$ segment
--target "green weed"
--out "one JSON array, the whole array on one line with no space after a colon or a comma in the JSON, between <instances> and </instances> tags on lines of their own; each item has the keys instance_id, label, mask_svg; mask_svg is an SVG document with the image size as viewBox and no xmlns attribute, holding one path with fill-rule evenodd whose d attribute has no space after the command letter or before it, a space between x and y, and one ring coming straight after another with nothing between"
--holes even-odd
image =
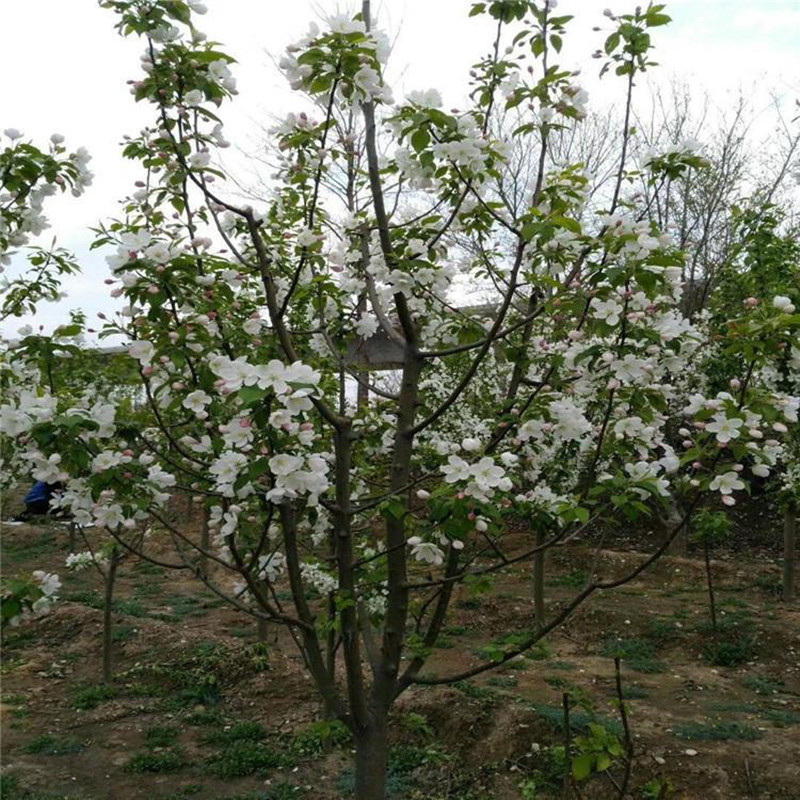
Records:
<instances>
[{"instance_id":1,"label":"green weed","mask_svg":"<svg viewBox=\"0 0 800 800\"><path fill-rule=\"evenodd\" d=\"M241 722L222 730L209 732L206 736L203 737L203 742L208 744L227 745L239 741L246 741L255 742L262 741L266 736L266 731L261 723L255 722Z\"/></svg>"},{"instance_id":2,"label":"green weed","mask_svg":"<svg viewBox=\"0 0 800 800\"><path fill-rule=\"evenodd\" d=\"M177 729L167 726L152 727L145 731L145 738L148 747L157 748L164 748L169 747L175 743L179 733Z\"/></svg>"},{"instance_id":3,"label":"green weed","mask_svg":"<svg viewBox=\"0 0 800 800\"><path fill-rule=\"evenodd\" d=\"M743 681L743 685L747 688L761 695L770 695L779 693L784 688L785 684L782 680L766 676L759 676L753 675L751 676L746 676Z\"/></svg>"},{"instance_id":4,"label":"green weed","mask_svg":"<svg viewBox=\"0 0 800 800\"><path fill-rule=\"evenodd\" d=\"M148 751L137 754L124 766L125 771L136 773L170 773L180 771L186 764L183 752L178 746L159 751Z\"/></svg>"},{"instance_id":5,"label":"green weed","mask_svg":"<svg viewBox=\"0 0 800 800\"><path fill-rule=\"evenodd\" d=\"M208 758L206 767L209 772L219 778L226 780L252 775L257 772L262 773L280 767L292 767L296 765L296 760L289 754L279 752L260 742L245 740L239 740L233 742L222 750Z\"/></svg>"},{"instance_id":6,"label":"green weed","mask_svg":"<svg viewBox=\"0 0 800 800\"><path fill-rule=\"evenodd\" d=\"M752 726L736 722L719 721L721 722L691 722L676 726L674 730L675 735L683 739L694 741L714 741L737 740L752 741L762 738L762 732Z\"/></svg>"},{"instance_id":7,"label":"green weed","mask_svg":"<svg viewBox=\"0 0 800 800\"><path fill-rule=\"evenodd\" d=\"M619 657L624 665L636 671L647 674L659 673L664 671L665 665L655 658L656 648L652 642L642 638L630 638L626 639L617 638L605 640L602 649L602 655L610 658Z\"/></svg>"},{"instance_id":8,"label":"green weed","mask_svg":"<svg viewBox=\"0 0 800 800\"><path fill-rule=\"evenodd\" d=\"M335 747L341 747L349 744L352 740L351 734L344 724L337 720L321 720L311 724L306 730L294 735L289 744L289 748L292 753L301 756L319 756Z\"/></svg>"},{"instance_id":9,"label":"green weed","mask_svg":"<svg viewBox=\"0 0 800 800\"><path fill-rule=\"evenodd\" d=\"M85 687L77 692L73 701L73 707L77 710L93 710L103 702L117 697L117 689L111 686L100 684L100 685Z\"/></svg>"},{"instance_id":10,"label":"green weed","mask_svg":"<svg viewBox=\"0 0 800 800\"><path fill-rule=\"evenodd\" d=\"M73 737L58 737L52 734L42 734L31 741L23 748L26 753L56 756L69 755L81 752L86 748L85 744L78 739Z\"/></svg>"}]
</instances>

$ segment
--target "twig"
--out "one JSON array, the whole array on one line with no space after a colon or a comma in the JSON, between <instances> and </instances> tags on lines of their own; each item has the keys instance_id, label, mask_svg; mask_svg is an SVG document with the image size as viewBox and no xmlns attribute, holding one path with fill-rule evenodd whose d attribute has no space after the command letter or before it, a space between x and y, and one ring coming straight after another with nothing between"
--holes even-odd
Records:
<instances>
[{"instance_id":1,"label":"twig","mask_svg":"<svg viewBox=\"0 0 800 800\"><path fill-rule=\"evenodd\" d=\"M625 768L619 792L620 800L624 799L629 783L632 769L634 752L634 748L629 725L626 707L624 701L622 686L620 664L620 659L618 656L614 658L615 672L615 683L621 721L623 727L626 750Z\"/></svg>"},{"instance_id":2,"label":"twig","mask_svg":"<svg viewBox=\"0 0 800 800\"><path fill-rule=\"evenodd\" d=\"M569 692L564 692L562 697L564 728L565 764L565 768L562 794L562 798L566 800L570 797L571 791L571 756L570 758L571 744L570 713L569 700Z\"/></svg>"}]
</instances>

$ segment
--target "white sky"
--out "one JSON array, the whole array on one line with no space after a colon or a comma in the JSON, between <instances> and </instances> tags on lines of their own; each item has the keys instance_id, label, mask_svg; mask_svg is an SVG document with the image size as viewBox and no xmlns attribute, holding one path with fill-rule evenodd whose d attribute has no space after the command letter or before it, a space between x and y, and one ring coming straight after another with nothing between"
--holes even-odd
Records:
<instances>
[{"instance_id":1,"label":"white sky","mask_svg":"<svg viewBox=\"0 0 800 800\"><path fill-rule=\"evenodd\" d=\"M43 323L48 330L66 321L69 308L84 308L92 319L98 310L112 308L103 280L107 275L103 254L87 251L92 236L87 227L117 214L117 203L138 177L135 164L121 160L118 147L124 133L135 133L151 120L149 107L135 104L125 81L139 77L140 42L120 38L113 28L116 17L90 0L0 0L0 74L5 75L0 113L0 130L14 126L42 147L54 131L66 135L68 147L86 146L93 156L94 184L82 198L53 198L45 211L53 226L38 240L43 244L54 236L79 256L84 274L65 283L69 298L56 305L41 305L37 319L7 320L1 333L12 337L23 322ZM674 77L692 84L699 98L706 91L723 110L739 89L752 96L755 112L762 115L765 134L771 125L769 91L779 94L788 109L800 93L800 0L674 0L666 5L674 23L655 31L656 59L661 65L653 79L665 83ZM235 70L240 96L222 108L227 137L243 150L254 150L259 125L293 110L293 99L273 63L286 45L304 33L310 21L353 5L344 0L206 0L210 12L199 20L201 29L239 61ZM487 21L466 18L471 0L373 0L373 10L396 43L389 76L396 98L411 89L440 88L448 108L464 100L468 66L488 50L492 31ZM588 87L594 107L614 103L623 87L609 75L599 86L595 78L600 64L587 56L603 42L604 32L592 32L593 25L608 29L602 10L609 5L617 13L629 12L636 2L620 3L609 0L561 0L558 13L575 13L561 64L584 69L580 80Z\"/></svg>"}]
</instances>

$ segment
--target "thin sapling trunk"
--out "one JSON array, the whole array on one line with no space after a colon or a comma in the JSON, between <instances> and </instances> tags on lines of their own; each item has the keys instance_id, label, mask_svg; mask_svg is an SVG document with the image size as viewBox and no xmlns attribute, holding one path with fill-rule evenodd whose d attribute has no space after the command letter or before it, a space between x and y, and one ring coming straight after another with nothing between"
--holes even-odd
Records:
<instances>
[{"instance_id":1,"label":"thin sapling trunk","mask_svg":"<svg viewBox=\"0 0 800 800\"><path fill-rule=\"evenodd\" d=\"M113 546L109 559L105 576L103 618L102 668L104 683L110 683L113 677L112 672L112 604L117 570L121 555L117 548Z\"/></svg>"}]
</instances>

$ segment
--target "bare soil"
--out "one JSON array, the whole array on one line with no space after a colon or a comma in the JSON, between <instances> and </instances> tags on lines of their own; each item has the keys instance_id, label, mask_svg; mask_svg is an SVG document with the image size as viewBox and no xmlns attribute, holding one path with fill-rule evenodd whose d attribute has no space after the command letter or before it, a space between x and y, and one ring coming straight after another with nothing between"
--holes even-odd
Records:
<instances>
[{"instance_id":1,"label":"bare soil","mask_svg":"<svg viewBox=\"0 0 800 800\"><path fill-rule=\"evenodd\" d=\"M395 798L482 800L561 797L547 766L564 739L562 707L563 692L577 688L593 711L572 707L571 736L581 736L587 718L614 730L619 728L612 655L620 653L635 754L630 797L645 797L642 787L656 777L670 780L676 798L790 800L800 799L800 607L786 607L775 594L781 575L775 552L767 545L754 555L741 548L729 549L713 562L722 631L715 636L709 631L704 568L700 559L668 557L620 590L596 595L530 655L452 687L414 687L399 700L395 716L393 786ZM4 797L94 800L260 798L304 797L325 800L347 797L351 752L347 743L303 750L297 735L314 730L322 709L287 630L270 630L268 645L257 645L257 625L250 617L227 606L191 578L148 564L123 563L116 593L113 691L98 700L102 621L102 582L95 572L66 573L66 528L55 525L1 526L4 575L46 569L62 575L61 601L46 618L4 631L1 720ZM511 633L531 628L529 566L522 565L478 597L459 589L442 638L427 669L428 675L450 676L484 660ZM261 723L267 735L260 746L291 755L283 764L238 777L220 777L221 735L243 721ZM583 586L594 552L586 545L573 545L548 556L547 604L552 614ZM598 568L604 577L619 575L646 556L634 549L603 549ZM155 764L176 751L181 757L170 772L131 771L135 757L145 755ZM579 785L583 798L617 797L611 782L601 775ZM713 664L708 650L717 642L739 647L733 665ZM647 537L623 534L614 547L642 547ZM174 728L175 743L157 743L152 728Z\"/></svg>"}]
</instances>

